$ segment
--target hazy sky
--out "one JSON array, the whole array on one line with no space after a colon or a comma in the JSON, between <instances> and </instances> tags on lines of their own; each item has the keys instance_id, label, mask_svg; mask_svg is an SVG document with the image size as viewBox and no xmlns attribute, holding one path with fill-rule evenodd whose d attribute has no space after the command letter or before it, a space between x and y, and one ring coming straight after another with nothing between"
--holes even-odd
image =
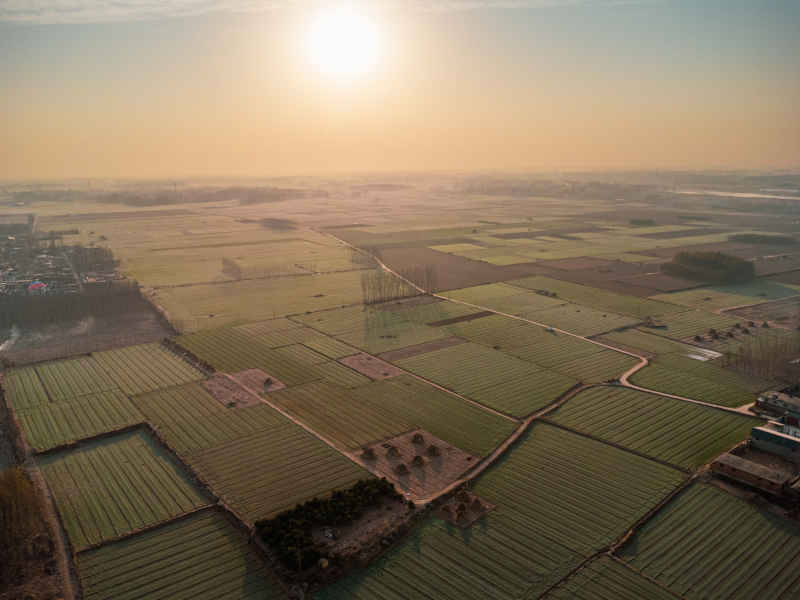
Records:
<instances>
[{"instance_id":1,"label":"hazy sky","mask_svg":"<svg viewBox=\"0 0 800 600\"><path fill-rule=\"evenodd\" d=\"M800 168L800 2L752 0L504 0L373 0L351 9L371 24L379 49L370 72L346 75L321 71L309 54L309 33L316 18L344 3L295 0L163 0L0 0L0 178L312 174L374 171L571 168Z\"/></svg>"}]
</instances>

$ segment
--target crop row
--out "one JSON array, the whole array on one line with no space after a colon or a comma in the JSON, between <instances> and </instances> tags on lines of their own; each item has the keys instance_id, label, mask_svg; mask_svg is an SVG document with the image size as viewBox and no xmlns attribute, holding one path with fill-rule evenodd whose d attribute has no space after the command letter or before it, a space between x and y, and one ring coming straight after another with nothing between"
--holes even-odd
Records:
<instances>
[{"instance_id":1,"label":"crop row","mask_svg":"<svg viewBox=\"0 0 800 600\"><path fill-rule=\"evenodd\" d=\"M796 598L800 593L800 575L796 567L800 558L800 526L796 523L759 509L754 505L717 488L696 483L645 524L622 550L622 558L646 575L664 584L681 597L694 598L746 599L751 598Z\"/></svg>"},{"instance_id":2,"label":"crop row","mask_svg":"<svg viewBox=\"0 0 800 600\"><path fill-rule=\"evenodd\" d=\"M546 405L575 384L576 380L568 376L545 370L533 364L481 345L472 343L465 343L397 361L399 366L443 386L469 397L490 407L517 416L524 416Z\"/></svg>"},{"instance_id":3,"label":"crop row","mask_svg":"<svg viewBox=\"0 0 800 600\"><path fill-rule=\"evenodd\" d=\"M588 563L553 590L547 597L557 600L595 600L599 598L613 598L617 600L674 600L675 596L623 564L607 556L602 556Z\"/></svg>"},{"instance_id":4,"label":"crop row","mask_svg":"<svg viewBox=\"0 0 800 600\"><path fill-rule=\"evenodd\" d=\"M632 375L631 381L636 384L654 390L699 400L713 404L730 407L737 407L756 401L756 395L748 389L722 381L714 381L658 363L654 363Z\"/></svg>"},{"instance_id":5,"label":"crop row","mask_svg":"<svg viewBox=\"0 0 800 600\"><path fill-rule=\"evenodd\" d=\"M262 405L238 409L225 408L221 402L213 397L198 383L191 383L133 397L134 403L157 429L171 447L183 455L189 454L267 429L283 421L283 417L271 407Z\"/></svg>"},{"instance_id":6,"label":"crop row","mask_svg":"<svg viewBox=\"0 0 800 600\"><path fill-rule=\"evenodd\" d=\"M424 429L465 451L478 455L486 454L503 440L515 428L515 423L482 409L407 375L403 375L350 390L319 382L280 391L270 395L270 400L343 448L348 449L360 447L369 442L390 437L417 427Z\"/></svg>"},{"instance_id":7,"label":"crop row","mask_svg":"<svg viewBox=\"0 0 800 600\"><path fill-rule=\"evenodd\" d=\"M212 488L219 495L248 521L252 522L272 516L312 497L324 495L334 490L348 487L358 480L370 476L366 471L298 426L289 421L264 431L196 453L189 457L190 464Z\"/></svg>"},{"instance_id":8,"label":"crop row","mask_svg":"<svg viewBox=\"0 0 800 600\"><path fill-rule=\"evenodd\" d=\"M41 451L142 422L144 418L125 395L118 390L82 396L69 402L46 403L39 406L17 411L17 415L28 442L36 451Z\"/></svg>"},{"instance_id":9,"label":"crop row","mask_svg":"<svg viewBox=\"0 0 800 600\"><path fill-rule=\"evenodd\" d=\"M262 562L236 529L219 513L212 511L202 511L153 531L144 532L121 541L78 554L78 569L85 600L111 599L120 600L191 598L195 600L266 600L283 597L278 588L271 580Z\"/></svg>"},{"instance_id":10,"label":"crop row","mask_svg":"<svg viewBox=\"0 0 800 600\"><path fill-rule=\"evenodd\" d=\"M317 600L370 600L374 598L405 600L424 598L450 600L509 599L538 597L580 564L583 559L621 534L674 487L681 479L678 472L603 444L545 425L538 425L495 466L482 476L474 487L475 493L499 507L466 532L432 517L401 545L364 571L346 578L317 594Z\"/></svg>"},{"instance_id":11,"label":"crop row","mask_svg":"<svg viewBox=\"0 0 800 600\"><path fill-rule=\"evenodd\" d=\"M584 391L572 398L549 417L555 422L579 431L604 439L685 468L697 467L746 438L751 428L762 423L760 420L659 396L618 387L599 387Z\"/></svg>"},{"instance_id":12,"label":"crop row","mask_svg":"<svg viewBox=\"0 0 800 600\"><path fill-rule=\"evenodd\" d=\"M141 430L111 437L71 450L43 457L38 461L52 492L66 530L76 550L161 522L205 504L208 500L197 491L181 472L177 464Z\"/></svg>"},{"instance_id":13,"label":"crop row","mask_svg":"<svg viewBox=\"0 0 800 600\"><path fill-rule=\"evenodd\" d=\"M35 367L47 391L52 402L68 400L81 396L103 392L118 388L117 383L107 374L93 357L84 357L74 359L57 361L40 364Z\"/></svg>"}]
</instances>

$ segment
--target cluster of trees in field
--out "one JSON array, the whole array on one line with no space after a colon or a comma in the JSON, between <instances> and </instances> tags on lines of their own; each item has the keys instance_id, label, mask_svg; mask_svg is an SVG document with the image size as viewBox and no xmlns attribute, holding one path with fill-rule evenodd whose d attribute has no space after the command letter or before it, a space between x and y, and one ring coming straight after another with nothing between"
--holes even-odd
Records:
<instances>
[{"instance_id":1,"label":"cluster of trees in field","mask_svg":"<svg viewBox=\"0 0 800 600\"><path fill-rule=\"evenodd\" d=\"M740 233L738 234L733 234L728 237L729 241L752 244L785 245L794 245L798 244L798 240L794 237L782 235L757 234L751 233Z\"/></svg>"},{"instance_id":2,"label":"cluster of trees in field","mask_svg":"<svg viewBox=\"0 0 800 600\"><path fill-rule=\"evenodd\" d=\"M3 583L10 583L24 568L24 563L35 548L31 538L44 532L40 503L34 487L21 468L10 468L0 473L0 589Z\"/></svg>"},{"instance_id":3,"label":"cluster of trees in field","mask_svg":"<svg viewBox=\"0 0 800 600\"><path fill-rule=\"evenodd\" d=\"M800 335L796 334L792 335L773 335L753 337L745 340L736 352L729 352L724 355L725 365L748 374L768 379L780 379L795 384L800 383L800 365L790 362L800 355Z\"/></svg>"},{"instance_id":4,"label":"cluster of trees in field","mask_svg":"<svg viewBox=\"0 0 800 600\"><path fill-rule=\"evenodd\" d=\"M336 491L327 499L314 498L269 520L260 521L255 524L257 535L268 545L287 568L300 572L315 565L322 555L315 547L312 532L315 527L332 526L343 526L359 518L366 510L375 506L384 499L401 499L402 497L387 479L375 479L360 480L349 489Z\"/></svg>"},{"instance_id":5,"label":"cluster of trees in field","mask_svg":"<svg viewBox=\"0 0 800 600\"><path fill-rule=\"evenodd\" d=\"M364 304L375 304L416 295L420 293L401 279L393 275L382 270L376 270L362 271L361 278L362 300Z\"/></svg>"},{"instance_id":6,"label":"cluster of trees in field","mask_svg":"<svg viewBox=\"0 0 800 600\"><path fill-rule=\"evenodd\" d=\"M97 271L112 271L119 265L119 261L114 258L113 252L110 248L98 246L90 247L79 245L69 246L68 251L73 266L77 272L82 273Z\"/></svg>"},{"instance_id":7,"label":"cluster of trees in field","mask_svg":"<svg viewBox=\"0 0 800 600\"><path fill-rule=\"evenodd\" d=\"M91 316L105 316L130 313L136 311L150 310L149 306L141 294L137 284L132 281L121 281L108 288L96 293L52 296L0 296L0 328L6 328L16 325L23 328L49 325L82 319Z\"/></svg>"},{"instance_id":8,"label":"cluster of trees in field","mask_svg":"<svg viewBox=\"0 0 800 600\"><path fill-rule=\"evenodd\" d=\"M722 284L746 282L755 278L755 267L752 262L739 257L718 252L679 252L671 262L661 264L661 271L668 275L710 283Z\"/></svg>"}]
</instances>

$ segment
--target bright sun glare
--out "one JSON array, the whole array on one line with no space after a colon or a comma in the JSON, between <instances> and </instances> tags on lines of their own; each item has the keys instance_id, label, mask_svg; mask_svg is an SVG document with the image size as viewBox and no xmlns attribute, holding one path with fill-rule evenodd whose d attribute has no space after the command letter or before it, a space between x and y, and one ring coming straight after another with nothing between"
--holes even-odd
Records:
<instances>
[{"instance_id":1,"label":"bright sun glare","mask_svg":"<svg viewBox=\"0 0 800 600\"><path fill-rule=\"evenodd\" d=\"M340 9L318 14L312 23L308 39L310 58L315 67L325 74L341 77L350 77L364 74L371 70L378 61L380 48L378 29L370 19L363 15L349 9Z\"/></svg>"}]
</instances>

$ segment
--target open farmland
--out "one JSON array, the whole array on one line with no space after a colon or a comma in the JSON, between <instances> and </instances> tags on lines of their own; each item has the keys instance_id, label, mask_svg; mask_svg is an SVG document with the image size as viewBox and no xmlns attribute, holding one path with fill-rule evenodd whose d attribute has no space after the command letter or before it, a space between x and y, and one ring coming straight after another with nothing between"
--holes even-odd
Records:
<instances>
[{"instance_id":1,"label":"open farmland","mask_svg":"<svg viewBox=\"0 0 800 600\"><path fill-rule=\"evenodd\" d=\"M157 290L156 301L167 311L179 330L188 332L240 322L261 320L360 303L362 299L362 271L348 271L336 273L246 280L227 283L195 285L184 287L161 288Z\"/></svg>"},{"instance_id":2,"label":"open farmland","mask_svg":"<svg viewBox=\"0 0 800 600\"><path fill-rule=\"evenodd\" d=\"M286 421L263 431L195 453L189 457L189 463L220 497L244 519L250 523L273 516L315 496L323 496L336 489L347 488L360 479L371 477L369 473L295 424Z\"/></svg>"},{"instance_id":3,"label":"open farmland","mask_svg":"<svg viewBox=\"0 0 800 600\"><path fill-rule=\"evenodd\" d=\"M207 504L209 500L195 488L172 458L146 432L136 431L98 440L74 449L45 456L39 459L40 466L55 499L62 521L74 548L78 551L97 544L167 520Z\"/></svg>"},{"instance_id":4,"label":"open farmland","mask_svg":"<svg viewBox=\"0 0 800 600\"><path fill-rule=\"evenodd\" d=\"M479 478L473 489L477 494L498 506L476 526L465 532L433 516L412 536L377 563L317 594L317 600L371 600L375 598L433 598L445 600L466 600L536 598L579 565L583 559L625 532L628 526L654 506L682 480L679 472L606 445L545 425L538 425L495 466Z\"/></svg>"},{"instance_id":5,"label":"open farmland","mask_svg":"<svg viewBox=\"0 0 800 600\"><path fill-rule=\"evenodd\" d=\"M800 528L797 523L776 516L717 488L695 483L644 525L621 551L621 556L636 569L666 586L681 597L694 598L746 599L759 597L788 599L797 597L800 592L800 575L795 567L800 556Z\"/></svg>"},{"instance_id":6,"label":"open farmland","mask_svg":"<svg viewBox=\"0 0 800 600\"><path fill-rule=\"evenodd\" d=\"M465 343L397 361L398 366L494 409L516 416L525 416L550 403L578 382L573 378L550 371L498 351L473 343Z\"/></svg>"},{"instance_id":7,"label":"open farmland","mask_svg":"<svg viewBox=\"0 0 800 600\"><path fill-rule=\"evenodd\" d=\"M741 319L722 314L718 314L699 310L689 310L687 311L668 315L662 319L666 326L664 329L653 330L653 333L678 340L685 340L690 339L699 334L702 335L706 333L712 328L719 330L726 330L741 322Z\"/></svg>"},{"instance_id":8,"label":"open farmland","mask_svg":"<svg viewBox=\"0 0 800 600\"><path fill-rule=\"evenodd\" d=\"M783 298L800 296L800 287L764 279L757 279L750 282L739 284L706 287L652 296L653 299L710 311L740 306L762 303Z\"/></svg>"},{"instance_id":9,"label":"open farmland","mask_svg":"<svg viewBox=\"0 0 800 600\"><path fill-rule=\"evenodd\" d=\"M650 316L654 317L683 310L667 301L661 302L622 295L591 287L541 276L535 276L507 282L511 285L532 290L544 290L551 293L555 293L559 299L565 300L590 307L640 319Z\"/></svg>"},{"instance_id":10,"label":"open farmland","mask_svg":"<svg viewBox=\"0 0 800 600\"><path fill-rule=\"evenodd\" d=\"M19 410L34 407L48 402L48 396L34 367L30 366L11 370L3 375L2 384L6 399L9 405Z\"/></svg>"},{"instance_id":11,"label":"open farmland","mask_svg":"<svg viewBox=\"0 0 800 600\"><path fill-rule=\"evenodd\" d=\"M35 450L41 452L62 445L143 422L144 418L127 397L117 390L86 395L68 402L48 403L27 409L17 410L17 417L21 425L28 443Z\"/></svg>"},{"instance_id":12,"label":"open farmland","mask_svg":"<svg viewBox=\"0 0 800 600\"><path fill-rule=\"evenodd\" d=\"M191 598L197 600L270 600L284 597L257 555L225 517L213 510L198 512L188 517L153 530L79 554L78 566L84 599L99 600L112 597L119 600Z\"/></svg>"},{"instance_id":13,"label":"open farmland","mask_svg":"<svg viewBox=\"0 0 800 600\"><path fill-rule=\"evenodd\" d=\"M623 564L607 556L601 556L585 565L544 597L556 600L594 600L604 598L618 600L674 600L675 596L668 590L654 583Z\"/></svg>"},{"instance_id":14,"label":"open farmland","mask_svg":"<svg viewBox=\"0 0 800 600\"><path fill-rule=\"evenodd\" d=\"M186 455L258 432L268 429L285 421L284 417L266 404L244 408L228 408L212 396L198 383L182 385L134 397L133 401L164 438L171 448L181 455Z\"/></svg>"},{"instance_id":15,"label":"open farmland","mask_svg":"<svg viewBox=\"0 0 800 600\"><path fill-rule=\"evenodd\" d=\"M270 400L344 449L354 449L374 441L385 439L415 428L424 429L465 451L480 456L486 454L512 432L517 423L487 411L407 375L402 375L349 390L319 382L280 391L269 395Z\"/></svg>"},{"instance_id":16,"label":"open farmland","mask_svg":"<svg viewBox=\"0 0 800 600\"><path fill-rule=\"evenodd\" d=\"M711 408L620 387L609 386L592 388L581 392L547 417L555 423L585 434L626 447L641 453L687 469L699 467L748 437L752 427L763 424L762 420L716 410Z\"/></svg>"},{"instance_id":17,"label":"open farmland","mask_svg":"<svg viewBox=\"0 0 800 600\"><path fill-rule=\"evenodd\" d=\"M106 373L94 357L83 357L74 359L46 363L36 366L36 371L45 387L48 397L54 402L66 400L81 396L112 390L118 387L117 383L110 375Z\"/></svg>"},{"instance_id":18,"label":"open farmland","mask_svg":"<svg viewBox=\"0 0 800 600\"><path fill-rule=\"evenodd\" d=\"M125 393L133 395L201 379L202 373L159 344L148 344L95 353L92 357L108 375Z\"/></svg>"}]
</instances>

